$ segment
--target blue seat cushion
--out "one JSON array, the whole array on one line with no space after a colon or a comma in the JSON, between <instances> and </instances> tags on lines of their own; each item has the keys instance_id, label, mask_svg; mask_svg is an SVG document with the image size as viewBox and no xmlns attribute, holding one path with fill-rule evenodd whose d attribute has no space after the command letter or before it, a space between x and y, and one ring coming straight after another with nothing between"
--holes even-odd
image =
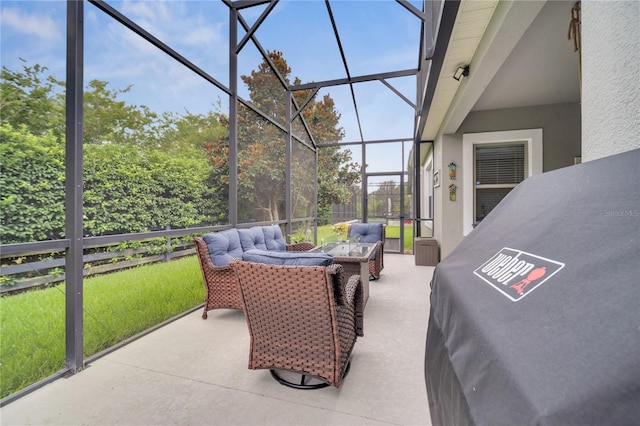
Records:
<instances>
[{"instance_id":1,"label":"blue seat cushion","mask_svg":"<svg viewBox=\"0 0 640 426\"><path fill-rule=\"evenodd\" d=\"M382 240L382 235L383 223L352 223L350 229L349 237L358 236L360 237L360 242L367 243L374 243Z\"/></svg>"},{"instance_id":2,"label":"blue seat cushion","mask_svg":"<svg viewBox=\"0 0 640 426\"><path fill-rule=\"evenodd\" d=\"M238 231L236 228L227 230L203 235L203 239L207 245L212 262L216 266L226 266L232 258L242 258L243 250L240 241Z\"/></svg>"},{"instance_id":3,"label":"blue seat cushion","mask_svg":"<svg viewBox=\"0 0 640 426\"><path fill-rule=\"evenodd\" d=\"M279 265L308 266L327 266L333 264L333 256L327 253L292 252L282 251L274 251L253 249L246 252L242 255L242 259L246 261L259 263Z\"/></svg>"},{"instance_id":4,"label":"blue seat cushion","mask_svg":"<svg viewBox=\"0 0 640 426\"><path fill-rule=\"evenodd\" d=\"M263 226L262 228L264 235L265 243L267 250L282 251L286 251L286 243L283 237L280 227L277 225L270 226Z\"/></svg>"},{"instance_id":5,"label":"blue seat cushion","mask_svg":"<svg viewBox=\"0 0 640 426\"><path fill-rule=\"evenodd\" d=\"M246 251L256 249L263 250L267 250L264 233L261 226L257 226L247 229L238 229L240 241L243 251Z\"/></svg>"}]
</instances>

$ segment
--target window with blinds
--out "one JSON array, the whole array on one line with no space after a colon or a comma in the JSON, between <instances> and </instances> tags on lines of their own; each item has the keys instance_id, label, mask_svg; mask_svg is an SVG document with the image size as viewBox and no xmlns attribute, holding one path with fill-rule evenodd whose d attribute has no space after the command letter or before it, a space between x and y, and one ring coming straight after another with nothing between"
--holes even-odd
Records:
<instances>
[{"instance_id":1,"label":"window with blinds","mask_svg":"<svg viewBox=\"0 0 640 426\"><path fill-rule=\"evenodd\" d=\"M525 164L525 144L518 143L505 145L475 145L474 150L474 193L475 205L474 214L476 223L482 221L505 196L509 191L523 181L526 175Z\"/></svg>"}]
</instances>

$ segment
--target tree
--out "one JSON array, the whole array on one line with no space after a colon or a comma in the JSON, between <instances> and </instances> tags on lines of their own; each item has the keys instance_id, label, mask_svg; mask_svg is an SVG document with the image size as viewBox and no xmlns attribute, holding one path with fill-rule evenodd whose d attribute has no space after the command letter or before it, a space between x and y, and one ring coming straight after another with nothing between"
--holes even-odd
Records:
<instances>
[{"instance_id":1,"label":"tree","mask_svg":"<svg viewBox=\"0 0 640 426\"><path fill-rule=\"evenodd\" d=\"M0 75L0 123L11 125L15 130L25 126L28 132L36 136L41 136L51 133L59 138L63 137L65 130L65 105L63 93L64 89L64 83L59 81L50 75L46 76L47 68L37 64L33 66L23 65L23 72L12 71L3 66Z\"/></svg>"},{"instance_id":2,"label":"tree","mask_svg":"<svg viewBox=\"0 0 640 426\"><path fill-rule=\"evenodd\" d=\"M331 146L318 149L318 216L329 218L332 204L348 204L351 200L351 187L361 181L361 168L359 164L352 160L352 153L350 149L345 149L338 146ZM327 94L323 96L322 100L314 103L303 110L303 114L317 143L329 143L342 141L345 131L339 127L340 114L335 108L335 101ZM305 91L301 91L295 95L300 103L309 96ZM295 84L300 84L298 78Z\"/></svg>"},{"instance_id":3,"label":"tree","mask_svg":"<svg viewBox=\"0 0 640 426\"><path fill-rule=\"evenodd\" d=\"M238 110L238 200L240 220L277 221L285 210L285 135L283 131L243 105ZM285 120L287 93L274 72L266 61L262 61L257 70L252 71L250 76L240 76L248 88L252 104L270 118L284 126ZM288 85L288 76L291 71L280 52L268 53L276 68Z\"/></svg>"},{"instance_id":4,"label":"tree","mask_svg":"<svg viewBox=\"0 0 640 426\"><path fill-rule=\"evenodd\" d=\"M338 146L331 146L318 149L318 198L317 207L319 217L329 217L332 204L347 204L351 202L351 187L361 181L361 168L359 164L352 160L352 153L350 149L345 149ZM338 126L341 115L335 108L335 103L329 94L325 94L320 101L311 102L302 112L316 143L333 143L340 142L344 137L344 129ZM299 104L305 101L310 94L309 90L295 92L294 96ZM301 80L297 77L293 84L301 84Z\"/></svg>"},{"instance_id":5,"label":"tree","mask_svg":"<svg viewBox=\"0 0 640 426\"><path fill-rule=\"evenodd\" d=\"M244 106L240 105L238 111L238 199L240 220L278 221L285 204L285 132ZM318 153L318 165L319 187L318 200L320 209L328 209L334 203L349 202L349 187L360 180L360 166L351 160L351 152L336 147L322 149ZM287 92L265 59L249 76L240 76L249 89L251 103L264 114L285 127ZM337 142L344 138L344 131L339 126L340 115L335 109L334 100L326 94L321 100L310 102L302 113L315 140ZM294 193L291 198L295 211L310 210L310 205L313 201L308 187L313 185L313 180L309 181L304 178L314 174L313 165L309 165L309 156L300 150L302 161L294 162L292 170ZM215 167L227 160L228 142L219 140L209 146L208 152L210 164ZM270 59L288 87L291 71L280 51L267 52ZM295 100L300 104L307 98L309 91L294 92ZM300 123L295 123L294 130L299 136L302 132ZM295 78L294 84L300 84L299 78Z\"/></svg>"},{"instance_id":6,"label":"tree","mask_svg":"<svg viewBox=\"0 0 640 426\"><path fill-rule=\"evenodd\" d=\"M84 113L83 136L84 144L92 144L115 143L119 144L130 143L136 145L145 145L158 136L152 130L157 120L157 115L144 106L129 105L124 101L118 99L119 96L130 91L132 86L119 90L109 90L107 81L93 80L88 84L89 90L85 90L83 107Z\"/></svg>"},{"instance_id":7,"label":"tree","mask_svg":"<svg viewBox=\"0 0 640 426\"><path fill-rule=\"evenodd\" d=\"M51 133L61 140L65 133L65 84L51 75L46 75L47 67L36 64L32 66L23 65L23 72L15 72L3 66L1 74L0 95L1 123L10 124L15 130L24 125L31 134L39 136ZM119 99L121 95L129 92L132 86L118 90L109 90L107 81L91 80L84 92L83 119L83 138L85 144L118 143L130 143L144 145L151 140L158 138L159 122L157 115L144 106L131 105Z\"/></svg>"},{"instance_id":8,"label":"tree","mask_svg":"<svg viewBox=\"0 0 640 426\"><path fill-rule=\"evenodd\" d=\"M172 132L166 132L167 139L172 141L171 148L167 148L168 152L175 150L188 154L191 158L201 159L204 151L204 163L207 168L207 176L204 182L207 192L203 194L209 204L207 210L213 224L228 223L229 219L229 165L228 158L229 154L228 135L229 122L228 117L221 113L210 112L205 115L193 115L189 114L175 124L176 138L171 137Z\"/></svg>"}]
</instances>

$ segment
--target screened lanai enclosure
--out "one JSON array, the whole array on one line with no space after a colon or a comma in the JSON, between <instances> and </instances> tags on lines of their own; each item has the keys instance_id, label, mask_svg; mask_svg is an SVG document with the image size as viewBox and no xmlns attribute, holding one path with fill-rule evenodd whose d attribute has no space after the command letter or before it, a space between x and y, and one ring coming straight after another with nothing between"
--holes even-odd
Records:
<instances>
[{"instance_id":1,"label":"screened lanai enclosure","mask_svg":"<svg viewBox=\"0 0 640 426\"><path fill-rule=\"evenodd\" d=\"M432 143L419 141L418 118L430 94L430 70L437 66L436 37L441 20L443 1L369 1L251 1L2 1L2 217L1 226L3 346L10 331L18 335L31 352L49 352L54 361L36 377L25 375L9 387L5 375L21 368L21 362L10 363L10 351L3 352L2 395L4 404L62 375L79 372L87 363L132 338L131 333L105 345L87 346L90 329L108 327L98 313L101 300L87 300L88 280L97 275L147 263L189 258L193 253L192 237L207 232L277 223L289 241L313 241L336 236L331 227L340 222L385 222L388 251L412 254L414 237L432 235ZM10 311L8 301L34 293L34 288L53 289L55 295L35 312ZM46 325L61 330L50 341L40 337L43 312L51 313ZM19 317L15 331L7 329L9 316Z\"/></svg>"}]
</instances>

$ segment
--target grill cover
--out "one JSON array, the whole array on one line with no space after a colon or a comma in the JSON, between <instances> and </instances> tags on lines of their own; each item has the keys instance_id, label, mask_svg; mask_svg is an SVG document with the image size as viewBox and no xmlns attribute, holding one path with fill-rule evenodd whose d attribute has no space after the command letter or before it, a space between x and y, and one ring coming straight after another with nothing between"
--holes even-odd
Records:
<instances>
[{"instance_id":1,"label":"grill cover","mask_svg":"<svg viewBox=\"0 0 640 426\"><path fill-rule=\"evenodd\" d=\"M527 424L582 425L637 425L640 414L640 149L535 176L521 182L436 269L431 285L431 309L426 343L425 374L431 416L433 425L523 425Z\"/></svg>"}]
</instances>

